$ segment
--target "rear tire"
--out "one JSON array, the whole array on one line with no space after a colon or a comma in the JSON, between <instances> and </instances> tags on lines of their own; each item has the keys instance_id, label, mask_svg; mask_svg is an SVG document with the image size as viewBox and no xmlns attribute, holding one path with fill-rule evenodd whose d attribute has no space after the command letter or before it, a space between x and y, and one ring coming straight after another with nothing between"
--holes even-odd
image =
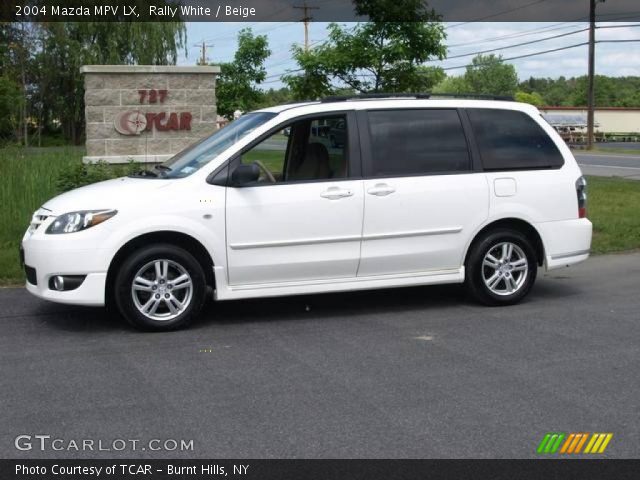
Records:
<instances>
[{"instance_id":1,"label":"rear tire","mask_svg":"<svg viewBox=\"0 0 640 480\"><path fill-rule=\"evenodd\" d=\"M174 330L185 327L198 315L204 303L206 288L206 279L202 268L198 261L186 250L169 244L157 244L140 249L127 258L121 266L116 277L114 291L116 304L120 312L130 324L139 329L151 331L163 331Z\"/></svg>"},{"instance_id":2,"label":"rear tire","mask_svg":"<svg viewBox=\"0 0 640 480\"><path fill-rule=\"evenodd\" d=\"M486 305L497 306L511 305L520 302L529 292L534 284L537 273L537 260L535 250L525 235L518 231L507 229L500 229L488 232L481 237L475 240L471 247L465 263L466 275L465 284L468 291L475 300Z\"/></svg>"}]
</instances>

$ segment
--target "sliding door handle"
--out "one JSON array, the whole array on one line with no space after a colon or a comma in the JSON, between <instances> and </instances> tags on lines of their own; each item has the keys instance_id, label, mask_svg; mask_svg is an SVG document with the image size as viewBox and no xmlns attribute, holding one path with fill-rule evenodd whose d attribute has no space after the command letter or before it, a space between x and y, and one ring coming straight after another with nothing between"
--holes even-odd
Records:
<instances>
[{"instance_id":1,"label":"sliding door handle","mask_svg":"<svg viewBox=\"0 0 640 480\"><path fill-rule=\"evenodd\" d=\"M392 187L384 183L379 183L367 190L367 194L378 196L386 196L395 192L395 188Z\"/></svg>"},{"instance_id":2,"label":"sliding door handle","mask_svg":"<svg viewBox=\"0 0 640 480\"><path fill-rule=\"evenodd\" d=\"M325 191L320 194L321 197L331 200L336 200L341 198L350 197L354 194L352 190L344 189L337 187L330 187Z\"/></svg>"}]
</instances>

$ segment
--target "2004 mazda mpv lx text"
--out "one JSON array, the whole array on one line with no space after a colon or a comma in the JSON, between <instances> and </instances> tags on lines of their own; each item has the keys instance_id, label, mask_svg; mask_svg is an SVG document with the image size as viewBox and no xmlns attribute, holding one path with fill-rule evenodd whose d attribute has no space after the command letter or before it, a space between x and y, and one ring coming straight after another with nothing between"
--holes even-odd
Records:
<instances>
[{"instance_id":1,"label":"2004 mazda mpv lx text","mask_svg":"<svg viewBox=\"0 0 640 480\"><path fill-rule=\"evenodd\" d=\"M167 330L185 326L200 311L210 286L216 300L464 282L473 298L491 306L518 303L531 289L539 267L549 270L588 259L592 227L586 216L586 183L567 145L533 106L503 100L438 99L417 95L405 98L334 97L319 101L279 106L247 114L151 170L129 177L106 181L67 192L45 203L35 214L21 244L29 292L55 302L99 306L114 303L127 320L143 329Z\"/></svg>"}]
</instances>

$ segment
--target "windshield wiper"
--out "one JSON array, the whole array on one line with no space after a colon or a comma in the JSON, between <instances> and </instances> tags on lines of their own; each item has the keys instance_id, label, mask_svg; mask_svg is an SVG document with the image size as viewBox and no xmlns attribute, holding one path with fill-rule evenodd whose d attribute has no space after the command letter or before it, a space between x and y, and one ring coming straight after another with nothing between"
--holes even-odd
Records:
<instances>
[{"instance_id":1,"label":"windshield wiper","mask_svg":"<svg viewBox=\"0 0 640 480\"><path fill-rule=\"evenodd\" d=\"M157 178L158 174L150 170L146 169L142 169L129 175L129 177L153 177Z\"/></svg>"},{"instance_id":2,"label":"windshield wiper","mask_svg":"<svg viewBox=\"0 0 640 480\"><path fill-rule=\"evenodd\" d=\"M166 172L172 171L172 168L162 164L155 164L153 168L161 171Z\"/></svg>"}]
</instances>

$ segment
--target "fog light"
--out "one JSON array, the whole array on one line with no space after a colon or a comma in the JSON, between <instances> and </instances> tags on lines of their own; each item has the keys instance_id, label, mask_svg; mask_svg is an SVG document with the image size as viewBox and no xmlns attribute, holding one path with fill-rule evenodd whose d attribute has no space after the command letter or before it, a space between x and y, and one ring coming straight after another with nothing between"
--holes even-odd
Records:
<instances>
[{"instance_id":1,"label":"fog light","mask_svg":"<svg viewBox=\"0 0 640 480\"><path fill-rule=\"evenodd\" d=\"M86 277L85 275L54 275L49 280L49 289L59 291L68 291L73 290L79 287L83 282Z\"/></svg>"},{"instance_id":2,"label":"fog light","mask_svg":"<svg viewBox=\"0 0 640 480\"><path fill-rule=\"evenodd\" d=\"M57 276L53 277L53 286L55 290L62 291L64 290L64 277L60 276Z\"/></svg>"}]
</instances>

